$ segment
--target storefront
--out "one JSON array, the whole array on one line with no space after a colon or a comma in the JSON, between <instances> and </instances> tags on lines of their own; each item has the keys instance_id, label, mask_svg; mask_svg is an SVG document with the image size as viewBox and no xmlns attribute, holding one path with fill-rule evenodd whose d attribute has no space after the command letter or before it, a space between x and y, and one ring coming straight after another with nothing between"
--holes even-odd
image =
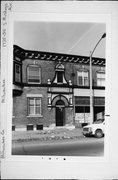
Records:
<instances>
[{"instance_id":1,"label":"storefront","mask_svg":"<svg viewBox=\"0 0 118 180\"><path fill-rule=\"evenodd\" d=\"M89 123L90 121L90 97L82 97L76 96L75 99L75 122L78 123ZM93 106L94 118L93 116L94 121L99 120L97 119L102 119L104 118L105 106L105 97L94 97L93 100Z\"/></svg>"}]
</instances>

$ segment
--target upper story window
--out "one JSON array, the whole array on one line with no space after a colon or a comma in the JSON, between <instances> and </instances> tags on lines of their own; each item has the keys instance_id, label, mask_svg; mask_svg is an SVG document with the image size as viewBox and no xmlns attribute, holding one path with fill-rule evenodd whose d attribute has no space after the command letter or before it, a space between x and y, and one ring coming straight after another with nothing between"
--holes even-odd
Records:
<instances>
[{"instance_id":1,"label":"upper story window","mask_svg":"<svg viewBox=\"0 0 118 180\"><path fill-rule=\"evenodd\" d=\"M16 64L15 62L15 82L21 82L21 65L20 64Z\"/></svg>"},{"instance_id":2,"label":"upper story window","mask_svg":"<svg viewBox=\"0 0 118 180\"><path fill-rule=\"evenodd\" d=\"M67 84L67 82L65 78L65 69L61 62L59 62L56 67L55 70L55 77L53 81L53 83L62 84Z\"/></svg>"},{"instance_id":3,"label":"upper story window","mask_svg":"<svg viewBox=\"0 0 118 180\"><path fill-rule=\"evenodd\" d=\"M103 86L104 88L105 84L105 72L97 72L97 86Z\"/></svg>"},{"instance_id":4,"label":"upper story window","mask_svg":"<svg viewBox=\"0 0 118 180\"><path fill-rule=\"evenodd\" d=\"M39 66L35 65L30 65L29 67L28 65L27 72L27 79L28 83L41 83L41 68Z\"/></svg>"},{"instance_id":5,"label":"upper story window","mask_svg":"<svg viewBox=\"0 0 118 180\"><path fill-rule=\"evenodd\" d=\"M63 72L62 71L58 71L57 74L57 83L63 83Z\"/></svg>"},{"instance_id":6,"label":"upper story window","mask_svg":"<svg viewBox=\"0 0 118 180\"><path fill-rule=\"evenodd\" d=\"M88 71L84 69L80 69L82 70L77 71L77 85L82 86L88 86L89 84L88 75Z\"/></svg>"}]
</instances>

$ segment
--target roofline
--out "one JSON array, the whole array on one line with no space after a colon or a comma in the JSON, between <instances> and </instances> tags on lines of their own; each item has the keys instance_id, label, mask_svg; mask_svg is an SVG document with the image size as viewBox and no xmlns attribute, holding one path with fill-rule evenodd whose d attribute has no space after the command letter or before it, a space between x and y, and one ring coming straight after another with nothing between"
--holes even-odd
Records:
<instances>
[{"instance_id":1,"label":"roofline","mask_svg":"<svg viewBox=\"0 0 118 180\"><path fill-rule=\"evenodd\" d=\"M27 59L35 59L39 60L54 61L68 62L73 63L78 63L89 64L89 56L83 56L68 54L58 53L50 52L40 51L28 50L24 49L17 45L13 45L14 49L14 55L17 56L21 57L22 60ZM105 66L105 58L92 57L92 62L93 60L92 64L94 65L98 64L97 65L101 63L101 65Z\"/></svg>"}]
</instances>

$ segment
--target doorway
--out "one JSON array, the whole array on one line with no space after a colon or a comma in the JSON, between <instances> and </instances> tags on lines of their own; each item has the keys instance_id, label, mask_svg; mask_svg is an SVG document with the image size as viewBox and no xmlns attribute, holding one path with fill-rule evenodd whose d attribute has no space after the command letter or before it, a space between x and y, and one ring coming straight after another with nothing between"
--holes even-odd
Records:
<instances>
[{"instance_id":1,"label":"doorway","mask_svg":"<svg viewBox=\"0 0 118 180\"><path fill-rule=\"evenodd\" d=\"M56 126L64 126L65 124L65 104L62 100L58 100L56 103Z\"/></svg>"}]
</instances>

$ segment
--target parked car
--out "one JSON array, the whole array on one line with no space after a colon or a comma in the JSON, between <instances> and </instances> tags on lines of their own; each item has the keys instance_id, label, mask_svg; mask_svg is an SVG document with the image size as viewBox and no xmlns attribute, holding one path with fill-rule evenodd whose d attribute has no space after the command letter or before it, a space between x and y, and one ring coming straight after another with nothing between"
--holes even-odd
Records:
<instances>
[{"instance_id":1,"label":"parked car","mask_svg":"<svg viewBox=\"0 0 118 180\"><path fill-rule=\"evenodd\" d=\"M92 124L85 126L84 126L82 131L84 136L87 136L85 137L92 135L90 136L95 136L96 138L100 138L104 136L105 132L104 131L105 121L101 119L100 119L96 121Z\"/></svg>"}]
</instances>

